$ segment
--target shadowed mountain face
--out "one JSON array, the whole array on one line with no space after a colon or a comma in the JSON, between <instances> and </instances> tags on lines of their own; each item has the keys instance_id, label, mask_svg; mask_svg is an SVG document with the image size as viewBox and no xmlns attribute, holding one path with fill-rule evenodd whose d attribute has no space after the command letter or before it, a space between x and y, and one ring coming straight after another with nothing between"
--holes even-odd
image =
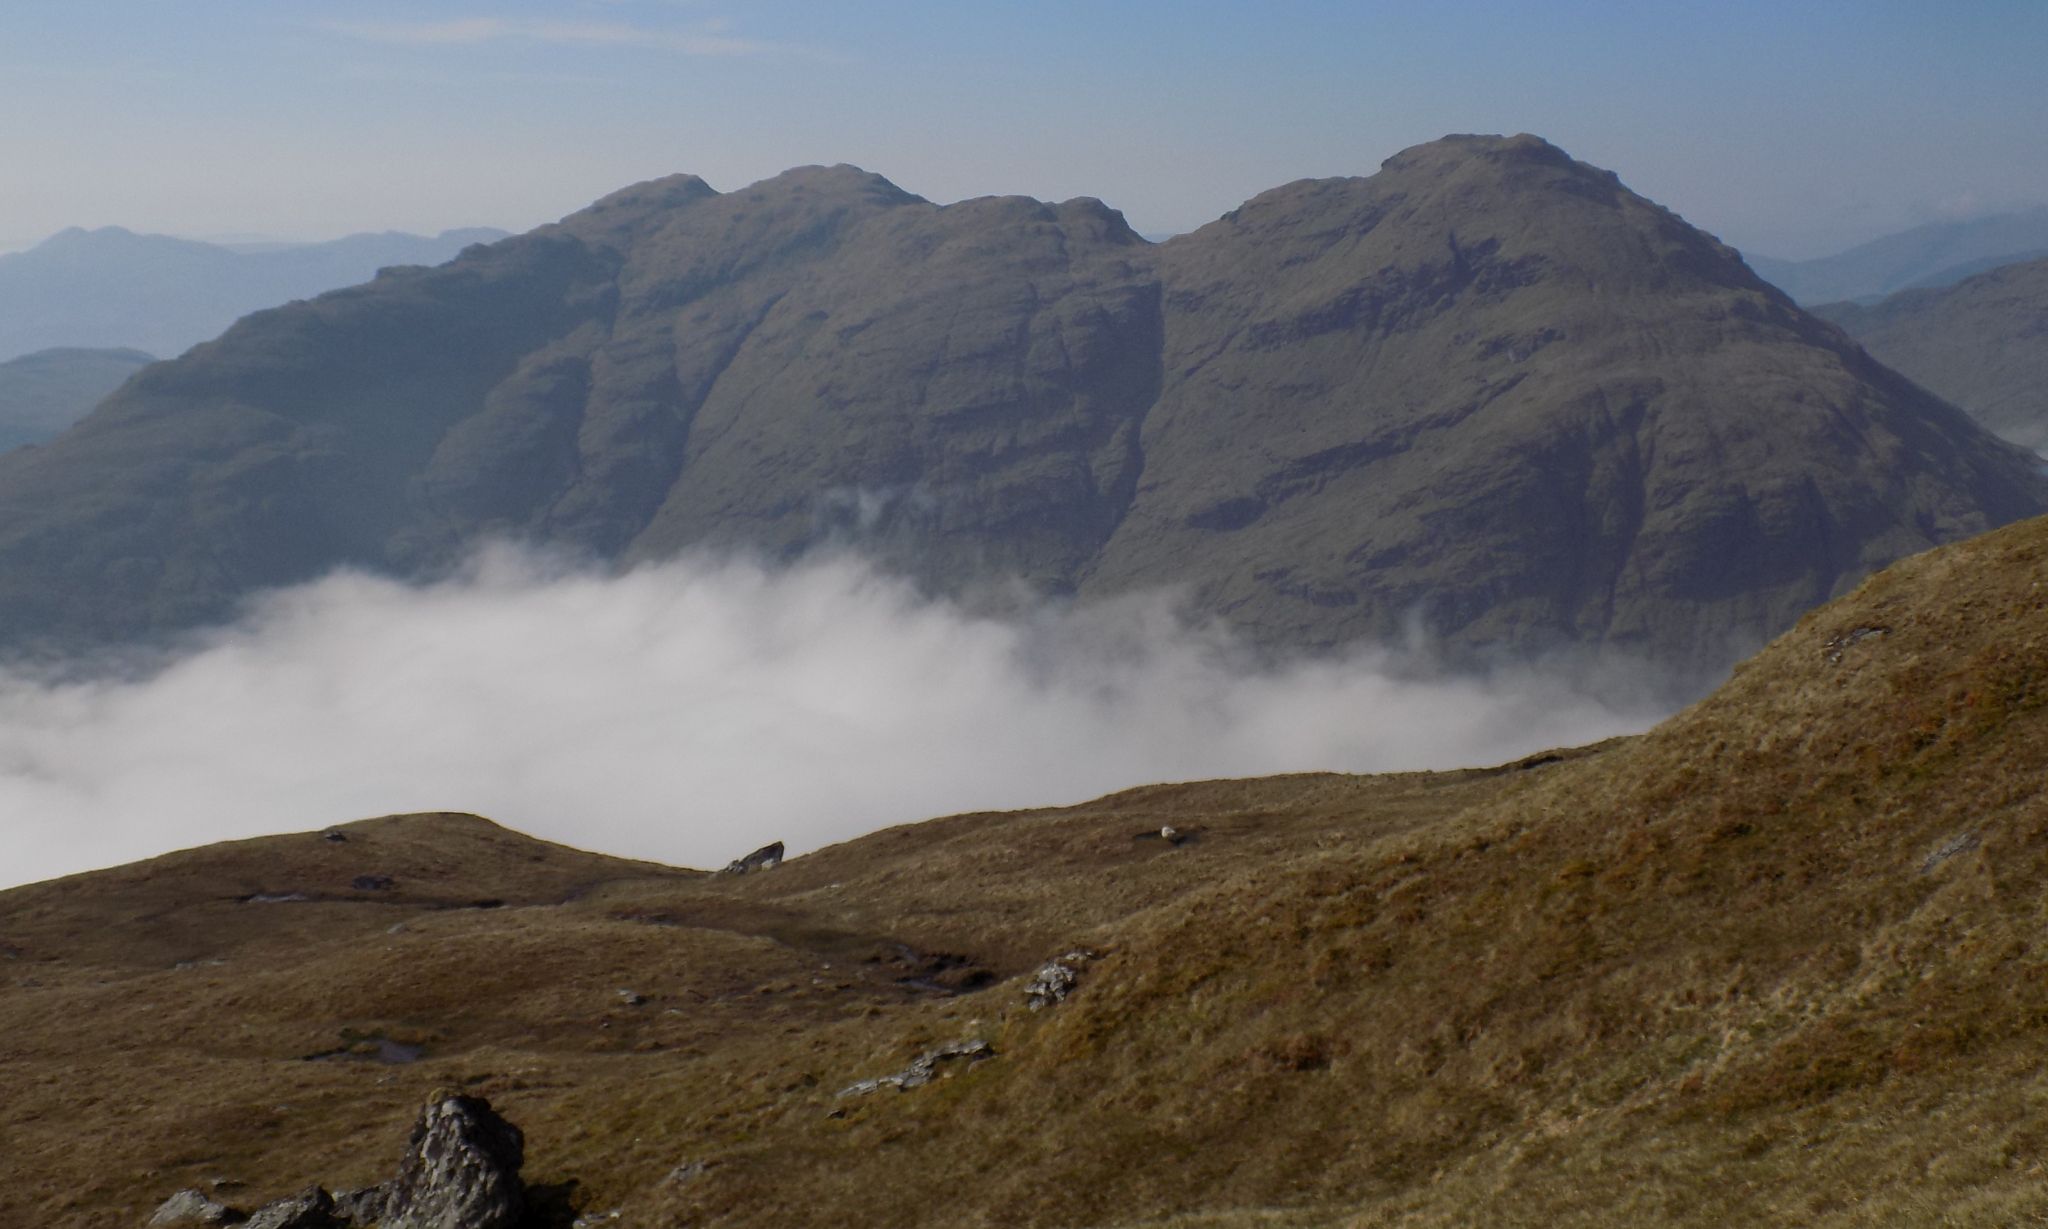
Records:
<instances>
[{"instance_id":1,"label":"shadowed mountain face","mask_svg":"<svg viewBox=\"0 0 2048 1229\"><path fill-rule=\"evenodd\" d=\"M698 545L791 555L826 544L854 544L948 591L1019 576L1041 590L1090 597L1167 583L1268 645L1310 649L1422 627L1460 649L1622 644L1679 664L1718 666L1887 560L2036 511L2048 491L2025 458L1863 354L1752 276L1735 253L1537 138L1457 137L1404 152L1371 178L1300 182L1269 192L1200 231L1149 246L1100 202L981 199L938 208L854 168L805 168L724 196L688 176L638 185L542 231L242 321L219 340L148 372L52 448L0 461L0 624L9 642L133 636L223 615L241 593L351 563L410 571L442 566L487 532L569 543L631 561Z\"/></svg>"},{"instance_id":2,"label":"shadowed mountain face","mask_svg":"<svg viewBox=\"0 0 2048 1229\"><path fill-rule=\"evenodd\" d=\"M52 349L0 363L0 450L46 441L78 421L137 370L155 360L148 354L134 350Z\"/></svg>"},{"instance_id":3,"label":"shadowed mountain face","mask_svg":"<svg viewBox=\"0 0 2048 1229\"><path fill-rule=\"evenodd\" d=\"M505 232L486 229L453 230L434 237L398 233L360 234L322 243L273 245L254 251L109 227L65 230L30 250L0 256L0 359L60 347L131 347L171 356L213 336L246 313L360 282L385 265L442 263L470 244L503 238Z\"/></svg>"},{"instance_id":4,"label":"shadowed mountain face","mask_svg":"<svg viewBox=\"0 0 2048 1229\"><path fill-rule=\"evenodd\" d=\"M2048 448L2048 259L2004 266L1945 289L1905 291L1868 307L1847 303L1823 305L1814 312L1842 326L1877 358L1969 412L1981 424L2012 442L2037 450Z\"/></svg>"}]
</instances>

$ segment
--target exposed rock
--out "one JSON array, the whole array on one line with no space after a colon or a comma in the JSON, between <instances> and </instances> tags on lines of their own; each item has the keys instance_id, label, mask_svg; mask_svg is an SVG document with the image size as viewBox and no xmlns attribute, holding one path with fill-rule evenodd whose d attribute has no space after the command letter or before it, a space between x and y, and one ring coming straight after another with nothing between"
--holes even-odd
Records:
<instances>
[{"instance_id":1,"label":"exposed rock","mask_svg":"<svg viewBox=\"0 0 2048 1229\"><path fill-rule=\"evenodd\" d=\"M349 839L347 834L337 829L328 829L322 835L322 839L331 843L346 843Z\"/></svg>"},{"instance_id":2,"label":"exposed rock","mask_svg":"<svg viewBox=\"0 0 2048 1229\"><path fill-rule=\"evenodd\" d=\"M325 1190L316 1186L296 1196L267 1205L254 1214L246 1223L245 1229L351 1229L351 1222L336 1215L334 1198Z\"/></svg>"},{"instance_id":3,"label":"exposed rock","mask_svg":"<svg viewBox=\"0 0 2048 1229\"><path fill-rule=\"evenodd\" d=\"M194 1190L179 1191L158 1208L148 1225L166 1227L246 1224L253 1229L516 1229L529 1207L519 1173L523 1160L523 1134L481 1098L453 1095L435 1099L416 1122L397 1177L375 1186L332 1196L318 1185L290 1198L273 1202L249 1217Z\"/></svg>"},{"instance_id":4,"label":"exposed rock","mask_svg":"<svg viewBox=\"0 0 2048 1229\"><path fill-rule=\"evenodd\" d=\"M398 1176L383 1188L379 1229L514 1229L527 1206L519 1173L523 1160L523 1134L482 1098L449 1095L428 1107L414 1127Z\"/></svg>"},{"instance_id":5,"label":"exposed rock","mask_svg":"<svg viewBox=\"0 0 2048 1229\"><path fill-rule=\"evenodd\" d=\"M1882 638L1890 629L1880 626L1859 626L1831 637L1823 647L1823 653L1829 664L1840 664L1847 649L1867 639Z\"/></svg>"},{"instance_id":6,"label":"exposed rock","mask_svg":"<svg viewBox=\"0 0 2048 1229\"><path fill-rule=\"evenodd\" d=\"M1976 834L1966 832L1951 837L1927 856L1920 869L1923 875L1930 873L1943 863L1952 858L1973 851L1979 847L1980 839Z\"/></svg>"},{"instance_id":7,"label":"exposed rock","mask_svg":"<svg viewBox=\"0 0 2048 1229\"><path fill-rule=\"evenodd\" d=\"M395 879L388 875L366 874L354 877L351 882L351 887L356 890L365 891L387 891L393 889L396 885Z\"/></svg>"},{"instance_id":8,"label":"exposed rock","mask_svg":"<svg viewBox=\"0 0 2048 1229\"><path fill-rule=\"evenodd\" d=\"M1072 950L1048 962L1037 970L1024 992L1028 1007L1034 1011L1057 1004L1067 998L1078 984L1081 971L1097 954L1086 948Z\"/></svg>"},{"instance_id":9,"label":"exposed rock","mask_svg":"<svg viewBox=\"0 0 2048 1229\"><path fill-rule=\"evenodd\" d=\"M244 1218L242 1214L195 1189L188 1188L175 1193L160 1205L147 1223L150 1227L169 1227L179 1229L190 1227L239 1224Z\"/></svg>"},{"instance_id":10,"label":"exposed rock","mask_svg":"<svg viewBox=\"0 0 2048 1229\"><path fill-rule=\"evenodd\" d=\"M885 1086L893 1086L904 1092L928 1084L936 1077L940 1064L963 1058L972 1063L994 1056L995 1050L985 1041L978 1038L947 1043L918 1056L910 1065L900 1072L859 1081L841 1090L837 1095L843 1098L871 1093Z\"/></svg>"},{"instance_id":11,"label":"exposed rock","mask_svg":"<svg viewBox=\"0 0 2048 1229\"><path fill-rule=\"evenodd\" d=\"M741 875L746 873L775 868L784 859L784 842L778 841L754 851L728 864L721 873L728 875Z\"/></svg>"},{"instance_id":12,"label":"exposed rock","mask_svg":"<svg viewBox=\"0 0 2048 1229\"><path fill-rule=\"evenodd\" d=\"M337 1193L334 1197L334 1207L337 1215L350 1225L375 1225L383 1214L385 1200L391 1183L387 1182L362 1189Z\"/></svg>"}]
</instances>

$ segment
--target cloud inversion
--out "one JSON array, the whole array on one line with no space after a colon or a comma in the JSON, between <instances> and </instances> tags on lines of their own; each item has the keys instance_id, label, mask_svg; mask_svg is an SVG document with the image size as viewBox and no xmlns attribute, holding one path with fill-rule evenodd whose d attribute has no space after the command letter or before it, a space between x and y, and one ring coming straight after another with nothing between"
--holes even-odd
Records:
<instances>
[{"instance_id":1,"label":"cloud inversion","mask_svg":"<svg viewBox=\"0 0 2048 1229\"><path fill-rule=\"evenodd\" d=\"M1647 704L1615 709L1588 697L1568 676L1523 670L1482 678L1414 678L1385 652L1278 667L1254 667L1218 633L1185 627L1158 596L1087 609L1038 609L1010 619L978 616L841 558L774 572L746 562L687 559L608 576L504 549L485 553L461 578L422 587L347 572L262 599L246 616L143 675L0 673L0 887L202 843L412 810L472 810L536 835L614 853L709 867L777 838L798 852L890 824L967 810L1061 804L1152 781L1321 769L1362 771L1481 764L1644 727L1661 712Z\"/></svg>"}]
</instances>

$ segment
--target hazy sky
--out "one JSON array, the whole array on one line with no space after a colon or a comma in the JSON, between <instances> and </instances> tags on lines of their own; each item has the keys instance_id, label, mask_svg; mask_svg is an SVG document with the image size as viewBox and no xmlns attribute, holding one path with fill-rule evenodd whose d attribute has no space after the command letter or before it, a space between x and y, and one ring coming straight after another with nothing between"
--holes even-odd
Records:
<instances>
[{"instance_id":1,"label":"hazy sky","mask_svg":"<svg viewBox=\"0 0 2048 1229\"><path fill-rule=\"evenodd\" d=\"M1192 228L1268 186L1303 176L1368 173L1395 150L1454 131L1537 131L1737 245L1773 255L1810 256L1940 216L2048 201L2048 5L2031 0L1717 0L1713 3L1299 0L985 3L829 0L91 0L8 0L0 20L0 243L22 244L74 223L202 235L252 232L313 239L359 229L537 225L628 182L683 170L728 190L803 162L857 162L937 201L997 192L1102 196L1148 233Z\"/></svg>"}]
</instances>

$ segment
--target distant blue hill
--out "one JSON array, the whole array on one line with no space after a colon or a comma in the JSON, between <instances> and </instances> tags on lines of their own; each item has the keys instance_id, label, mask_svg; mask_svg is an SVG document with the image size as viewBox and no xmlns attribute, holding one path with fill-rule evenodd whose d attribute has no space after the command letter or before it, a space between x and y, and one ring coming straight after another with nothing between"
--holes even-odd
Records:
<instances>
[{"instance_id":1,"label":"distant blue hill","mask_svg":"<svg viewBox=\"0 0 2048 1229\"><path fill-rule=\"evenodd\" d=\"M1955 222L1933 223L1871 241L1832 256L1793 262L1745 252L1746 263L1759 275L1804 305L1843 302L1868 303L1905 289L1944 287L1992 268L2048 255L2048 206Z\"/></svg>"},{"instance_id":2,"label":"distant blue hill","mask_svg":"<svg viewBox=\"0 0 2048 1229\"><path fill-rule=\"evenodd\" d=\"M68 229L27 251L0 256L0 361L51 348L133 348L157 355L175 355L224 331L227 326L248 313L369 280L381 266L442 264L469 245L504 238L505 232L483 228L452 230L430 237L396 233L362 234L327 242L249 250L110 227L93 230Z\"/></svg>"},{"instance_id":3,"label":"distant blue hill","mask_svg":"<svg viewBox=\"0 0 2048 1229\"><path fill-rule=\"evenodd\" d=\"M154 360L150 354L130 349L66 349L46 350L0 363L0 450L48 441L77 421L136 372Z\"/></svg>"}]
</instances>

